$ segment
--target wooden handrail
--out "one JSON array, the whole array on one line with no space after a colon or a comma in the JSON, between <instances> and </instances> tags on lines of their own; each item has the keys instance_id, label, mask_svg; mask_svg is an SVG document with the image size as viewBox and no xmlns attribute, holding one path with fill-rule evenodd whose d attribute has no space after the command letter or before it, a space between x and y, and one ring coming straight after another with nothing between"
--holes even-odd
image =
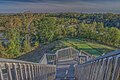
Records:
<instances>
[{"instance_id":1,"label":"wooden handrail","mask_svg":"<svg viewBox=\"0 0 120 80\"><path fill-rule=\"evenodd\" d=\"M76 80L120 80L120 50L116 50L118 51L115 51L108 53L107 54L92 60L86 62L82 64L75 66L75 74Z\"/></svg>"},{"instance_id":2,"label":"wooden handrail","mask_svg":"<svg viewBox=\"0 0 120 80\"><path fill-rule=\"evenodd\" d=\"M0 80L53 80L55 79L56 67L55 65L48 65L36 63L23 61L18 60L6 59L1 59L0 57Z\"/></svg>"},{"instance_id":3,"label":"wooden handrail","mask_svg":"<svg viewBox=\"0 0 120 80\"><path fill-rule=\"evenodd\" d=\"M97 58L95 58L84 63L82 64L84 64L96 61L102 59L107 58L118 55L120 54L120 50L118 50L111 52L107 53L104 55Z\"/></svg>"}]
</instances>

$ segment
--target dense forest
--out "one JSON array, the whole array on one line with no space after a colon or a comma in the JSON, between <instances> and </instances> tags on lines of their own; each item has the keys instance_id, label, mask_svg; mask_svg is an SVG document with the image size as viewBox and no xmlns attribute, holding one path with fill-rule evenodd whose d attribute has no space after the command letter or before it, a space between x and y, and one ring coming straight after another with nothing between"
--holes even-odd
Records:
<instances>
[{"instance_id":1,"label":"dense forest","mask_svg":"<svg viewBox=\"0 0 120 80\"><path fill-rule=\"evenodd\" d=\"M77 39L83 38L88 40L95 41L99 43L115 47L120 48L120 14L113 14L109 13L103 14L95 14L75 13L35 13L25 12L27 13L11 14L0 14L0 57L9 58L14 58L31 51L38 47L39 45L43 45L51 43L51 42L65 38L79 38Z\"/></svg>"}]
</instances>

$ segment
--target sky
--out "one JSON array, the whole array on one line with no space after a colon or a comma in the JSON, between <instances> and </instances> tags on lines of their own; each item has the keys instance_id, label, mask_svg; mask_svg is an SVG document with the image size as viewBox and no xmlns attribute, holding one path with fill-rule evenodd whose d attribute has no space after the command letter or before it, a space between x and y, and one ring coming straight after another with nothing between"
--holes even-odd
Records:
<instances>
[{"instance_id":1,"label":"sky","mask_svg":"<svg viewBox=\"0 0 120 80\"><path fill-rule=\"evenodd\" d=\"M0 13L19 13L23 12L28 11L36 13L53 12L51 13L60 12L73 12L88 13L120 13L120 0L0 0Z\"/></svg>"}]
</instances>

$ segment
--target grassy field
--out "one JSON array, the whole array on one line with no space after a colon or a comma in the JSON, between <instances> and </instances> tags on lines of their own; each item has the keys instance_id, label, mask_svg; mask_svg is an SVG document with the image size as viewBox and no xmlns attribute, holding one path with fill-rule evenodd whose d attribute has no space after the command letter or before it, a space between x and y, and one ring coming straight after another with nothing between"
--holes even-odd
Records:
<instances>
[{"instance_id":1,"label":"grassy field","mask_svg":"<svg viewBox=\"0 0 120 80\"><path fill-rule=\"evenodd\" d=\"M49 50L49 52L54 53L56 50L67 47L71 47L75 48L79 50L83 50L91 54L98 56L102 55L104 53L111 52L109 51L116 50L116 48L111 47L104 45L93 42L89 42L82 39L69 39L68 38L61 40L57 41L57 43L53 45L55 46L53 47Z\"/></svg>"},{"instance_id":2,"label":"grassy field","mask_svg":"<svg viewBox=\"0 0 120 80\"><path fill-rule=\"evenodd\" d=\"M40 58L42 57L43 53L54 53L58 50L62 48L71 47L72 47L80 51L81 50L83 50L87 52L96 56L99 56L103 54L104 53L111 52L109 51L116 50L115 48L100 44L93 42L95 43L88 41L87 41L83 39L70 39L66 38L66 39L55 41L51 43L46 45L40 46L36 49L32 51L17 58L18 59L28 61L35 62L39 62Z\"/></svg>"}]
</instances>

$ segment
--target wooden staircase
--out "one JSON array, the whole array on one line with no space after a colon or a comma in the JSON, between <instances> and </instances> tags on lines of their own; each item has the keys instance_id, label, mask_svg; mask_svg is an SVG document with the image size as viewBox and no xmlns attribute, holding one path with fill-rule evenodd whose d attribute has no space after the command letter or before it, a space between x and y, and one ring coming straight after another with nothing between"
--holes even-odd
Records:
<instances>
[{"instance_id":1,"label":"wooden staircase","mask_svg":"<svg viewBox=\"0 0 120 80\"><path fill-rule=\"evenodd\" d=\"M95 58L95 56L90 55L87 53L83 51L79 51L73 48L69 47L70 48L66 48L58 50L55 54L44 54L44 55L39 62L40 63L36 63L30 62L17 60L7 59L0 59L0 80L120 80L120 50L114 51L106 54L97 58Z\"/></svg>"}]
</instances>

